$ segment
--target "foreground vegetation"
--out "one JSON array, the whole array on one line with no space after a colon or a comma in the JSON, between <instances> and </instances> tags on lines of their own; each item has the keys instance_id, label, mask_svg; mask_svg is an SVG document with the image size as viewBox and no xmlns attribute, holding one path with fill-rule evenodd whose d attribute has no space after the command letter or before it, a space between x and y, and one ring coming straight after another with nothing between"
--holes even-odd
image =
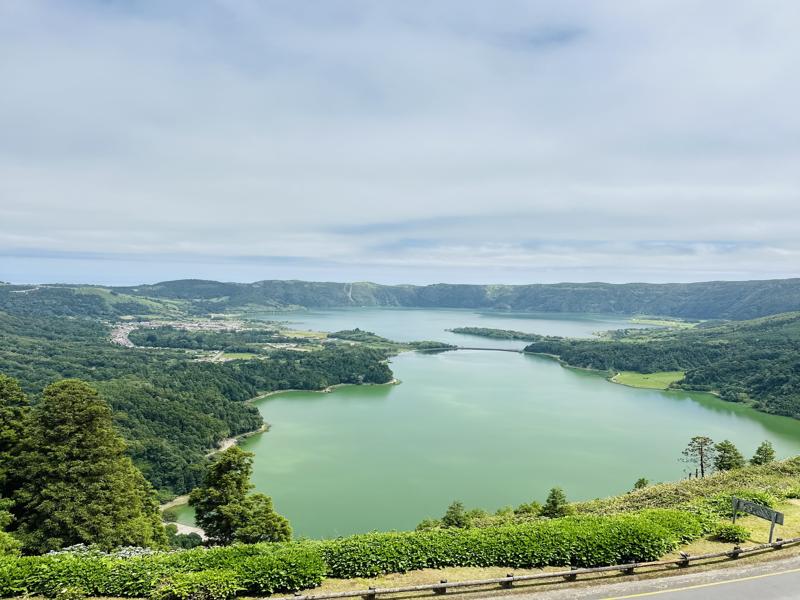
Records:
<instances>
[{"instance_id":1,"label":"foreground vegetation","mask_svg":"<svg viewBox=\"0 0 800 600\"><path fill-rule=\"evenodd\" d=\"M164 599L196 597L227 598L237 594L264 595L279 591L290 592L319 586L324 577L351 578L450 566L505 566L509 567L574 566L598 566L633 561L654 560L685 542L701 536L705 529L702 518L674 511L657 510L625 515L602 517L590 516L480 529L398 533L376 533L325 541L308 541L277 544L238 545L225 548L197 549L175 553L153 553L127 558L97 552L60 554L38 557L0 558L0 596L7 597L28 594L52 596L65 589L76 595L150 597Z\"/></svg>"},{"instance_id":2,"label":"foreground vegetation","mask_svg":"<svg viewBox=\"0 0 800 600\"><path fill-rule=\"evenodd\" d=\"M729 515L731 494L775 507L782 499L800 496L800 457L786 461L722 472L706 478L645 487L619 497L571 504L571 516L550 518L517 515L516 520L482 520L468 527L445 527L427 531L355 535L334 540L243 544L208 549L200 548L175 553L131 551L106 553L87 550L35 557L0 557L0 597L30 594L53 596L59 594L135 597L148 597L165 600L199 597L221 600L238 595L262 595L316 588L327 579L362 579L423 569L485 568L498 567L519 569L597 566L658 559L681 548L707 549L717 544L742 543L752 536L753 519L742 520L748 527L724 525Z\"/></svg>"}]
</instances>

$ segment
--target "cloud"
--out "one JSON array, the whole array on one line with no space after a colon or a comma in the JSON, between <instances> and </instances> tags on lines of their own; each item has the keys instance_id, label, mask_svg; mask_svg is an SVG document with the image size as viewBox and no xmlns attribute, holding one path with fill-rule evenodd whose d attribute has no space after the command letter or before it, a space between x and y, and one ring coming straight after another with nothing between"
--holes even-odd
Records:
<instances>
[{"instance_id":1,"label":"cloud","mask_svg":"<svg viewBox=\"0 0 800 600\"><path fill-rule=\"evenodd\" d=\"M800 228L800 82L790 77L800 54L800 5L793 2L506 2L501 5L460 1L384 3L351 0L320 3L257 1L184 3L83 1L72 3L13 0L0 4L0 256L0 278L58 278L70 262L70 276L96 281L110 280L135 263L157 262L168 279L202 273L222 278L236 265L239 276L255 279L283 276L406 281L671 280L797 275L797 233Z\"/></svg>"}]
</instances>

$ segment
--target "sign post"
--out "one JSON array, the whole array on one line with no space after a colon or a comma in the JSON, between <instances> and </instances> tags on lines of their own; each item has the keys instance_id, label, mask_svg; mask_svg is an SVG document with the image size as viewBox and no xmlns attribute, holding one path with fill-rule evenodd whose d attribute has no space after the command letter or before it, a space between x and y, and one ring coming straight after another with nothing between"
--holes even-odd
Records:
<instances>
[{"instance_id":1,"label":"sign post","mask_svg":"<svg viewBox=\"0 0 800 600\"><path fill-rule=\"evenodd\" d=\"M733 523L736 523L737 513L741 511L758 517L771 522L769 539L769 543L772 543L775 524L784 525L784 517L783 513L778 512L760 504L734 497L732 498L733 512Z\"/></svg>"}]
</instances>

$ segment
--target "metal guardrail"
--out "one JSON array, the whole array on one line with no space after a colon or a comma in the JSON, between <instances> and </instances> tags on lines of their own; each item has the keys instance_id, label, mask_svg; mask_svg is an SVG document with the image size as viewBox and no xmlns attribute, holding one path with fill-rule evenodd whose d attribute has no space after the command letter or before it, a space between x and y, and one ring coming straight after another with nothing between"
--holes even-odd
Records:
<instances>
[{"instance_id":1,"label":"metal guardrail","mask_svg":"<svg viewBox=\"0 0 800 600\"><path fill-rule=\"evenodd\" d=\"M371 587L367 589L306 595L298 594L291 596L275 598L270 600L320 600L362 597L366 600L374 600L379 595L394 594L425 591L430 591L440 595L446 593L448 589L455 589L496 585L508 589L516 582L556 579L563 579L567 581L574 581L581 575L611 572L620 572L626 575L633 575L636 569L659 567L689 567L692 562L720 558L736 559L743 555L769 550L779 550L786 546L800 543L800 536L745 548L737 546L728 551L695 555L681 554L681 558L677 559L642 562L587 568L572 568L568 570L521 575L511 573L504 577L450 582L443 580L437 583L387 588L377 588Z\"/></svg>"}]
</instances>

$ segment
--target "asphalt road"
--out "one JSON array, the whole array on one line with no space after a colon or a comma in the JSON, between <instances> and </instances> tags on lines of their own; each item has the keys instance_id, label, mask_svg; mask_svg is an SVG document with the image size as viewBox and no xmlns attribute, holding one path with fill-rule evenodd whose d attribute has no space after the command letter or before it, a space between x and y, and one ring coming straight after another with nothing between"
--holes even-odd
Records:
<instances>
[{"instance_id":1,"label":"asphalt road","mask_svg":"<svg viewBox=\"0 0 800 600\"><path fill-rule=\"evenodd\" d=\"M500 596L509 600L618 600L640 598L651 598L658 600L800 600L800 557L738 566L684 575L579 588L569 587L561 589Z\"/></svg>"}]
</instances>

